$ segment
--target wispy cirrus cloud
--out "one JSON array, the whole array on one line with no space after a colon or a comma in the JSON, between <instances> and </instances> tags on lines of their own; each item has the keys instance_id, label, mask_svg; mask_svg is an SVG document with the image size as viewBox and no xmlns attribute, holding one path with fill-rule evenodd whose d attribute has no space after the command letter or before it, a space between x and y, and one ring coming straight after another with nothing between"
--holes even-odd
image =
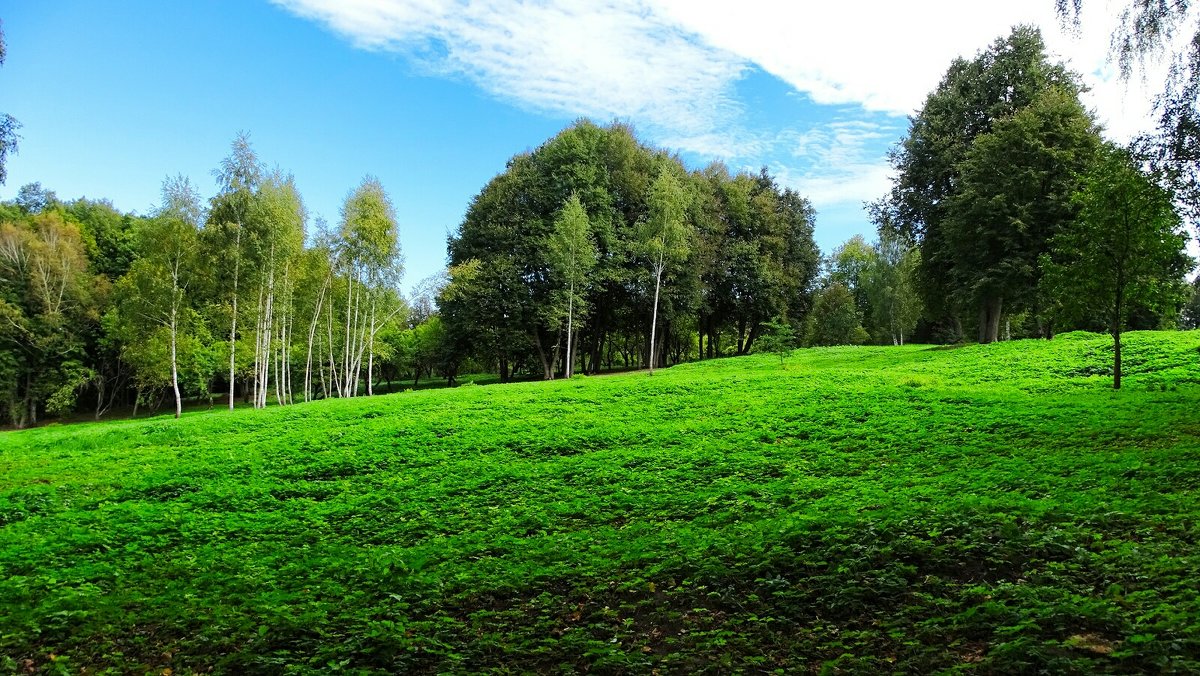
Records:
<instances>
[{"instance_id":1,"label":"wispy cirrus cloud","mask_svg":"<svg viewBox=\"0 0 1200 676\"><path fill-rule=\"evenodd\" d=\"M733 85L749 65L736 55L714 48L637 0L542 2L439 2L427 0L273 0L292 13L322 23L362 48L403 53L426 72L465 78L493 96L533 110L569 116L587 115L600 119L629 118L656 133L710 147L712 130L737 117L741 105L733 98Z\"/></svg>"}]
</instances>

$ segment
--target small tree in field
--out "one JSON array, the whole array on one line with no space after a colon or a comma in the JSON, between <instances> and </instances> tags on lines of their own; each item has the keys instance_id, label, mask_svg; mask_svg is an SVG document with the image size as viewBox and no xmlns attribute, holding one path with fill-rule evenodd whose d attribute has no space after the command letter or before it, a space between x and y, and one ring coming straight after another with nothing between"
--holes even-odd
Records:
<instances>
[{"instance_id":1,"label":"small tree in field","mask_svg":"<svg viewBox=\"0 0 1200 676\"><path fill-rule=\"evenodd\" d=\"M770 322L765 322L763 326L765 332L758 340L758 348L762 351L779 355L781 369L784 365L784 360L797 345L792 327L786 318L778 317Z\"/></svg>"},{"instance_id":2,"label":"small tree in field","mask_svg":"<svg viewBox=\"0 0 1200 676\"><path fill-rule=\"evenodd\" d=\"M1080 210L1077 220L1052 239L1050 255L1044 262L1049 293L1057 296L1067 314L1081 317L1102 313L1114 342L1113 388L1121 387L1121 335L1134 306L1158 310L1167 309L1184 298L1183 276L1193 263L1183 252L1186 238L1169 194L1151 180L1137 167L1127 151L1111 146L1106 148L1084 179L1083 187L1074 198Z\"/></svg>"}]
</instances>

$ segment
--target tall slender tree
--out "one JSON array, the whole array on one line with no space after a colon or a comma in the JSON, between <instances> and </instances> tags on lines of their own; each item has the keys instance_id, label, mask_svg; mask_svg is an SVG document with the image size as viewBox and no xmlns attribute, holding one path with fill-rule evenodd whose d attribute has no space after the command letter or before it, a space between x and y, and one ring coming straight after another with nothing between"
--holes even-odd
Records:
<instances>
[{"instance_id":1,"label":"tall slender tree","mask_svg":"<svg viewBox=\"0 0 1200 676\"><path fill-rule=\"evenodd\" d=\"M211 203L208 222L205 229L206 245L211 263L225 281L220 290L228 297L229 343L228 407L234 409L237 368L237 340L238 336L239 298L243 290L242 282L243 270L254 267L244 265L247 257L256 251L255 232L247 232L263 170L246 133L240 133L232 143L230 153L215 172L220 190Z\"/></svg>"},{"instance_id":2,"label":"tall slender tree","mask_svg":"<svg viewBox=\"0 0 1200 676\"><path fill-rule=\"evenodd\" d=\"M689 251L688 232L684 219L687 197L679 180L665 163L651 186L648 200L649 214L642 224L640 239L642 254L649 263L651 274L654 280L654 292L650 333L648 368L652 375L656 362L656 340L660 294L664 275L670 266L683 260Z\"/></svg>"},{"instance_id":3,"label":"tall slender tree","mask_svg":"<svg viewBox=\"0 0 1200 676\"><path fill-rule=\"evenodd\" d=\"M145 221L137 234L138 257L117 286L118 313L123 318L128 330L126 353L135 363L139 360L129 353L134 350L145 351L154 339L156 329L166 331L169 381L173 393L175 417L181 417L182 403L179 372L179 354L180 332L195 321L187 291L196 270L196 260L199 253L199 227L204 217L199 196L186 177L179 176L165 180L162 189L163 202L151 219ZM156 370L147 364L143 371ZM144 375L143 382L153 382Z\"/></svg>"},{"instance_id":4,"label":"tall slender tree","mask_svg":"<svg viewBox=\"0 0 1200 676\"><path fill-rule=\"evenodd\" d=\"M392 203L378 179L368 176L347 198L343 206L340 234L342 248L341 255L347 281L345 328L343 351L343 396L354 396L360 379L363 357L367 358L367 395L373 394L373 378L375 341L380 328L404 309L401 297L395 288L402 273L398 228Z\"/></svg>"},{"instance_id":5,"label":"tall slender tree","mask_svg":"<svg viewBox=\"0 0 1200 676\"><path fill-rule=\"evenodd\" d=\"M548 242L549 258L554 271L565 285L567 306L566 349L564 375L568 378L572 376L575 354L573 340L575 333L574 319L577 314L586 314L584 289L590 273L596 264L598 252L591 233L587 214L577 195L573 194L563 207L554 223L554 230Z\"/></svg>"}]
</instances>

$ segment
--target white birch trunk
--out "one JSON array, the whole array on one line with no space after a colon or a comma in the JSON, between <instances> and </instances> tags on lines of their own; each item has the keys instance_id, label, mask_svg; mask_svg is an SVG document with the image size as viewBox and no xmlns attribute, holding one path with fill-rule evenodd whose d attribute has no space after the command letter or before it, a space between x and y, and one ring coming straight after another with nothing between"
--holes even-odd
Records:
<instances>
[{"instance_id":1,"label":"white birch trunk","mask_svg":"<svg viewBox=\"0 0 1200 676\"><path fill-rule=\"evenodd\" d=\"M656 267L656 281L654 301L652 316L652 322L649 352L649 374L653 374L655 363L655 347L657 316L657 308L659 300L662 273L664 268L663 261L663 254L660 254L659 264Z\"/></svg>"},{"instance_id":2,"label":"white birch trunk","mask_svg":"<svg viewBox=\"0 0 1200 676\"><path fill-rule=\"evenodd\" d=\"M236 343L238 284L240 268L240 247L241 225L239 221L237 234L235 241L235 265L233 281L232 306L230 341L229 386L229 394L228 407L231 412L234 408L235 395Z\"/></svg>"},{"instance_id":3,"label":"white birch trunk","mask_svg":"<svg viewBox=\"0 0 1200 676\"><path fill-rule=\"evenodd\" d=\"M569 379L573 373L573 357L572 348L573 326L573 309L574 287L574 281L572 280L569 291L568 318L566 354L565 377Z\"/></svg>"},{"instance_id":4,"label":"white birch trunk","mask_svg":"<svg viewBox=\"0 0 1200 676\"><path fill-rule=\"evenodd\" d=\"M171 360L172 382L175 405L175 418L178 419L181 415L181 395L178 380L177 355L177 302L173 297L170 324L170 338Z\"/></svg>"}]
</instances>

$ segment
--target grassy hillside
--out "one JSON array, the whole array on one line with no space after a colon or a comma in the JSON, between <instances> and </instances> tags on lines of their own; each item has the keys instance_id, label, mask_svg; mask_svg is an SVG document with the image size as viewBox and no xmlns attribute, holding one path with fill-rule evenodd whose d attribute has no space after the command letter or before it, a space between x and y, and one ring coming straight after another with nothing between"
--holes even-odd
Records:
<instances>
[{"instance_id":1,"label":"grassy hillside","mask_svg":"<svg viewBox=\"0 0 1200 676\"><path fill-rule=\"evenodd\" d=\"M228 672L577 671L904 671L1200 672L1200 332L1128 334L1126 390L1109 390L1109 339L1072 333L1055 339L957 348L841 348L798 351L783 370L771 356L721 360L638 374L412 393L273 409L37 429L0 435L0 671Z\"/></svg>"}]
</instances>

